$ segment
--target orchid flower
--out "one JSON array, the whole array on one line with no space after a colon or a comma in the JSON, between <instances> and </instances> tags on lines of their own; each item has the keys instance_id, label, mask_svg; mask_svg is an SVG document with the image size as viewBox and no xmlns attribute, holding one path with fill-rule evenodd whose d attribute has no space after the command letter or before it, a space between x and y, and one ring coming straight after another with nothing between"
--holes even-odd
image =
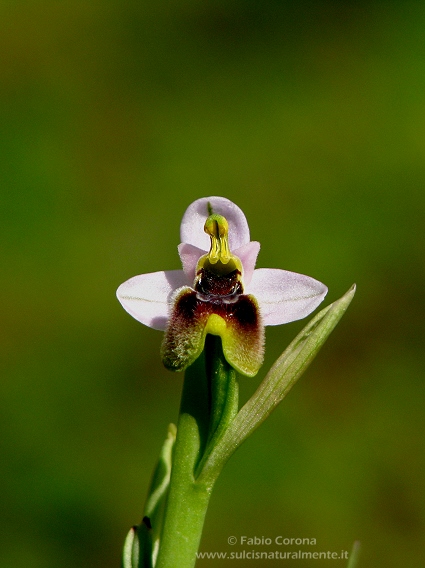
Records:
<instances>
[{"instance_id":1,"label":"orchid flower","mask_svg":"<svg viewBox=\"0 0 425 568\"><path fill-rule=\"evenodd\" d=\"M255 376L263 362L265 326L283 324L306 317L320 304L327 292L326 286L311 277L278 269L254 269L261 245L251 240L247 220L239 207L223 197L208 197L193 202L184 213L180 229L181 243L178 248L183 269L143 274L124 282L117 290L117 296L126 311L143 324L165 332L161 350L162 360L166 367L177 372L186 369L177 427L170 425L148 493L141 524L131 529L125 542L123 554L123 568L194 568L206 512L213 487L224 465L235 451L270 414L283 399L314 358L346 310L355 293L355 285L340 299L320 311L304 328L278 358L248 401L240 409L237 371L247 376Z\"/></svg>"},{"instance_id":2,"label":"orchid flower","mask_svg":"<svg viewBox=\"0 0 425 568\"><path fill-rule=\"evenodd\" d=\"M228 363L243 375L254 376L263 362L264 350L264 326L284 324L306 317L321 303L327 292L327 286L310 277L280 269L254 269L261 244L250 240L249 226L242 210L228 199L220 197L200 198L190 205L183 216L180 229L181 243L178 248L183 269L142 274L127 280L117 289L117 296L126 311L143 324L165 332L161 352L164 365L171 370L182 371L194 362L202 352L207 334L220 336L224 355Z\"/></svg>"}]
</instances>

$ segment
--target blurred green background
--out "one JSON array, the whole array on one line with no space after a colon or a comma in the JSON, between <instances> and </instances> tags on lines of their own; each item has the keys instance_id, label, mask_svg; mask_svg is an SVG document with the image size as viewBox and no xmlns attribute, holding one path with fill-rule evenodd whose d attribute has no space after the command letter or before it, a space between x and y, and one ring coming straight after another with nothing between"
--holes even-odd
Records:
<instances>
[{"instance_id":1,"label":"blurred green background","mask_svg":"<svg viewBox=\"0 0 425 568\"><path fill-rule=\"evenodd\" d=\"M340 297L355 281L359 288L351 307L309 370L263 427L237 452L224 471L213 494L201 547L203 551L239 551L247 547L227 545L228 536L314 537L318 544L303 551L349 550L356 538L363 544L360 567L424 567L425 493L423 331L424 305L425 123L425 6L422 2L197 1L2 1L0 5L0 162L2 266L0 419L1 497L0 566L8 568L118 567L123 540L130 526L140 521L146 489L168 422L176 420L183 377L164 371L159 358L160 333L144 327L128 316L115 299L115 287L134 274L178 267L179 222L186 207L199 196L222 195L234 200L248 216L252 238L262 243L258 266L278 267L311 275L329 285L326 304ZM257 379L241 379L243 401L252 393L264 373L306 322L268 329L266 362ZM198 566L272 566L276 561L204 561ZM346 561L292 560L286 566L346 566Z\"/></svg>"}]
</instances>

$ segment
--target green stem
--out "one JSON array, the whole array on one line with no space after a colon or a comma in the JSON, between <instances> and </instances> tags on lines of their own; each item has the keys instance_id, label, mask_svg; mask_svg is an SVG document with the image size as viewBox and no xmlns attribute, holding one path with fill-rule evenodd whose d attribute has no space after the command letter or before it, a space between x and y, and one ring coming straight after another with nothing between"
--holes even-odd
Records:
<instances>
[{"instance_id":1,"label":"green stem","mask_svg":"<svg viewBox=\"0 0 425 568\"><path fill-rule=\"evenodd\" d=\"M209 454L229 423L237 412L238 394L235 372L228 365L223 356L219 337L206 336L205 355L201 357L186 371L172 467L169 491L165 508L165 516L156 568L192 568L195 564L205 517L213 485L197 482L196 473L202 465L205 456Z\"/></svg>"}]
</instances>

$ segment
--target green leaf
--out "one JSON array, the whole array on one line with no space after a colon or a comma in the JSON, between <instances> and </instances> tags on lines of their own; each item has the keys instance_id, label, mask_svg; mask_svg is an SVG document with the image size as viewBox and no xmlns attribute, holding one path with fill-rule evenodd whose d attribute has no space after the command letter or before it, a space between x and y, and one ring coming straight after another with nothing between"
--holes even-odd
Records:
<instances>
[{"instance_id":1,"label":"green leaf","mask_svg":"<svg viewBox=\"0 0 425 568\"><path fill-rule=\"evenodd\" d=\"M176 437L177 430L175 425L171 423L168 427L167 436L162 447L156 468L153 475L144 511L145 516L149 518L152 525L154 524L158 510L164 498L169 485L172 463L172 452Z\"/></svg>"},{"instance_id":2,"label":"green leaf","mask_svg":"<svg viewBox=\"0 0 425 568\"><path fill-rule=\"evenodd\" d=\"M239 390L237 374L234 368L229 365L223 353L221 338L219 337L208 335L206 340L205 349L205 360L206 374L208 379L210 406L210 415L207 444L200 463L196 471L201 470L205 462L219 440L237 414L238 410Z\"/></svg>"},{"instance_id":3,"label":"green leaf","mask_svg":"<svg viewBox=\"0 0 425 568\"><path fill-rule=\"evenodd\" d=\"M140 525L131 527L124 544L122 560L122 568L153 568L152 543L152 532L148 518L145 518Z\"/></svg>"},{"instance_id":4,"label":"green leaf","mask_svg":"<svg viewBox=\"0 0 425 568\"><path fill-rule=\"evenodd\" d=\"M286 395L314 358L345 312L355 293L355 284L344 296L318 313L305 327L274 364L255 393L239 412L216 445L206 461L198 478L199 482L213 484L227 460L247 437L265 420Z\"/></svg>"},{"instance_id":5,"label":"green leaf","mask_svg":"<svg viewBox=\"0 0 425 568\"><path fill-rule=\"evenodd\" d=\"M361 546L359 541L355 541L353 545L352 552L351 552L347 568L356 568L357 566Z\"/></svg>"},{"instance_id":6,"label":"green leaf","mask_svg":"<svg viewBox=\"0 0 425 568\"><path fill-rule=\"evenodd\" d=\"M123 549L122 564L122 568L138 568L139 554L139 542L137 536L137 526L133 526L130 530L126 537Z\"/></svg>"},{"instance_id":7,"label":"green leaf","mask_svg":"<svg viewBox=\"0 0 425 568\"><path fill-rule=\"evenodd\" d=\"M122 560L123 568L152 568L155 564L156 557L158 552L163 522L164 508L170 480L173 448L176 437L176 427L173 423L168 426L167 436L161 450L157 465L154 471L144 511L144 517L141 524L130 529L124 544Z\"/></svg>"}]
</instances>

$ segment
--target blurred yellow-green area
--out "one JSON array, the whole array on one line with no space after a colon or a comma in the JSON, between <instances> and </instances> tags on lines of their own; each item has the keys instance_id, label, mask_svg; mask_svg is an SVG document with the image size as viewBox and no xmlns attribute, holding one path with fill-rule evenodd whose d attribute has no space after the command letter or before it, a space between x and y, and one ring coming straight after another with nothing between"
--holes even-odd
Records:
<instances>
[{"instance_id":1,"label":"blurred yellow-green area","mask_svg":"<svg viewBox=\"0 0 425 568\"><path fill-rule=\"evenodd\" d=\"M115 298L116 286L135 274L180 267L177 249L181 216L192 200L209 195L227 196L245 210L253 239L262 243L258 266L283 268L313 276L330 287L324 305L338 298L356 281L358 290L353 303L312 366L270 418L228 463L213 493L201 546L201 551L343 551L362 541L359 568L424 567L425 514L424 297L425 153L425 4L421 2L366 2L250 0L92 1L1 1L0 10L1 343L1 498L0 565L5 568L119 567L123 539L131 526L140 522L149 479L169 422L177 419L182 376L165 371L158 356L162 333L146 328L127 315ZM272 363L306 322L267 329L266 363L256 379L241 379L242 402L252 393ZM198 566L275 566L276 560L199 560ZM281 561L288 567L346 567L346 560L293 560ZM316 546L274 546L277 537L316 539ZM242 546L241 536L272 538L273 546Z\"/></svg>"}]
</instances>

